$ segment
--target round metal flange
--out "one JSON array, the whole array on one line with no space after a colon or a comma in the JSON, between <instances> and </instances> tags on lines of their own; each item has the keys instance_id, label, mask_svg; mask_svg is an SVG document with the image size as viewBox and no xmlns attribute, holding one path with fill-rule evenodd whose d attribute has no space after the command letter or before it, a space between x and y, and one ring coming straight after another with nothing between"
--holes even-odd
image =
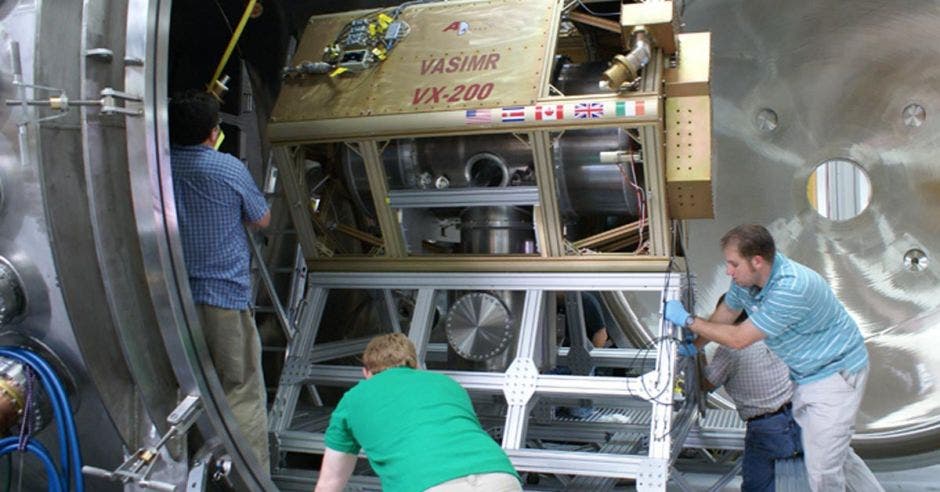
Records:
<instances>
[{"instance_id":1,"label":"round metal flange","mask_svg":"<svg viewBox=\"0 0 940 492\"><path fill-rule=\"evenodd\" d=\"M484 361L502 353L508 346L512 338L512 319L509 310L499 298L489 293L475 292L460 297L450 309L445 319L445 331L449 344L458 355L472 361Z\"/></svg>"},{"instance_id":2,"label":"round metal flange","mask_svg":"<svg viewBox=\"0 0 940 492\"><path fill-rule=\"evenodd\" d=\"M10 324L22 318L26 311L27 305L26 295L21 278L11 264L4 258L0 256L0 325L5 325Z\"/></svg>"}]
</instances>

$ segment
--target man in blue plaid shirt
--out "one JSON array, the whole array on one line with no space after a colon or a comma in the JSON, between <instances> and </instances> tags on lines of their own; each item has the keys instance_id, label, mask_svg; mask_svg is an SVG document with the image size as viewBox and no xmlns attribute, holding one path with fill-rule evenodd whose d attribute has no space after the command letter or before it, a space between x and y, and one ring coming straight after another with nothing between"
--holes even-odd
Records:
<instances>
[{"instance_id":1,"label":"man in blue plaid shirt","mask_svg":"<svg viewBox=\"0 0 940 492\"><path fill-rule=\"evenodd\" d=\"M238 158L214 150L220 134L219 102L205 92L187 92L171 99L169 109L172 172L178 224L190 286L213 362L233 413L265 469L269 466L267 431L266 396L261 367L261 351L260 338L250 310L250 250L244 227L263 228L270 223L270 213L266 201L245 165Z\"/></svg>"}]
</instances>

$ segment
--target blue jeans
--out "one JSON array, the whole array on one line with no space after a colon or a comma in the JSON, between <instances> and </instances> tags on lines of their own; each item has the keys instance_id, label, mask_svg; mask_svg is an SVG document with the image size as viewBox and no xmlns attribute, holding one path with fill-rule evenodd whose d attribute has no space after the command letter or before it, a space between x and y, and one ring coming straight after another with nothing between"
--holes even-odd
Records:
<instances>
[{"instance_id":1,"label":"blue jeans","mask_svg":"<svg viewBox=\"0 0 940 492\"><path fill-rule=\"evenodd\" d=\"M801 436L801 429L793 418L792 409L788 408L778 414L747 422L745 441L745 447L743 461L743 479L741 491L745 492L760 491L775 491L775 463L777 459L789 458L802 453Z\"/></svg>"}]
</instances>

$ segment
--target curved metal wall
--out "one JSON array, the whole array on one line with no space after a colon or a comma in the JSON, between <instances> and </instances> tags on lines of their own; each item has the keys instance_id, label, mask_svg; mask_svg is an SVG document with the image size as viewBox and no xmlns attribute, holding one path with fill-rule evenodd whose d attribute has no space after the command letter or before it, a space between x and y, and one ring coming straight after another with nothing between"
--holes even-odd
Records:
<instances>
[{"instance_id":1,"label":"curved metal wall","mask_svg":"<svg viewBox=\"0 0 940 492\"><path fill-rule=\"evenodd\" d=\"M936 191L940 176L935 157L940 137L940 95L936 90L940 76L940 52L936 48L940 11L934 1L879 2L797 1L782 6L773 0L741 1L690 2L685 15L688 30L711 29L713 42L713 101L715 129L715 221L689 221L689 259L698 279L698 312L704 315L729 285L718 247L719 236L738 223L755 222L768 226L784 253L826 276L862 329L871 357L872 373L858 419L856 446L869 455L900 456L935 448L940 431L940 356L935 343L940 330L940 274L932 253L940 251L940 232L936 218L940 197ZM845 221L831 221L814 212L806 195L808 177L819 163L834 158L851 159L867 172L872 186L871 204L860 215ZM926 269L909 268L904 257L917 248L926 253ZM924 108L925 114L908 108L912 103Z\"/></svg>"}]
</instances>

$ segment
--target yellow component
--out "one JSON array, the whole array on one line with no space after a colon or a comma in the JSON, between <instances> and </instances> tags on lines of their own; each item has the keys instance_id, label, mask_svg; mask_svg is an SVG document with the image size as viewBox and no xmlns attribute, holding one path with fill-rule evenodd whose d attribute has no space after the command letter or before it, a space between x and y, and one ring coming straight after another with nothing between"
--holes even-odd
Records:
<instances>
[{"instance_id":1,"label":"yellow component","mask_svg":"<svg viewBox=\"0 0 940 492\"><path fill-rule=\"evenodd\" d=\"M662 2L648 2L623 4L621 12L621 25L625 46L629 46L630 40L635 26L644 26L652 37L656 45L663 49L664 54L671 55L677 51L676 34L679 30L678 21L673 16L673 1L664 1Z\"/></svg>"},{"instance_id":2,"label":"yellow component","mask_svg":"<svg viewBox=\"0 0 940 492\"><path fill-rule=\"evenodd\" d=\"M347 71L348 69L344 67L338 67L332 71L329 75L331 77L335 77Z\"/></svg>"},{"instance_id":3,"label":"yellow component","mask_svg":"<svg viewBox=\"0 0 940 492\"><path fill-rule=\"evenodd\" d=\"M677 64L676 68L667 68L664 73L666 97L687 96L702 96L710 94L710 32L686 33L678 35L678 44L679 48Z\"/></svg>"},{"instance_id":4,"label":"yellow component","mask_svg":"<svg viewBox=\"0 0 940 492\"><path fill-rule=\"evenodd\" d=\"M370 37L375 37L377 32L377 28L376 24L370 22L369 27L369 33Z\"/></svg>"},{"instance_id":5,"label":"yellow component","mask_svg":"<svg viewBox=\"0 0 940 492\"><path fill-rule=\"evenodd\" d=\"M712 183L711 146L711 104L708 96L666 98L664 109L665 133L666 185L668 207L670 217L677 219L714 218Z\"/></svg>"},{"instance_id":6,"label":"yellow component","mask_svg":"<svg viewBox=\"0 0 940 492\"><path fill-rule=\"evenodd\" d=\"M245 10L236 28L233 33L232 37L212 77L207 85L210 89L219 78L241 35L247 22L251 15L257 0L249 0Z\"/></svg>"},{"instance_id":7,"label":"yellow component","mask_svg":"<svg viewBox=\"0 0 940 492\"><path fill-rule=\"evenodd\" d=\"M819 210L818 206L817 197L817 173L813 172L810 176L807 182L807 187L806 189L807 197L811 205L814 210Z\"/></svg>"},{"instance_id":8,"label":"yellow component","mask_svg":"<svg viewBox=\"0 0 940 492\"><path fill-rule=\"evenodd\" d=\"M380 60L385 60L387 56L387 52L385 49L376 47L372 51L372 53Z\"/></svg>"},{"instance_id":9,"label":"yellow component","mask_svg":"<svg viewBox=\"0 0 940 492\"><path fill-rule=\"evenodd\" d=\"M19 388L9 380L4 379L0 379L0 394L7 396L12 402L17 414L21 414L24 408L24 396Z\"/></svg>"},{"instance_id":10,"label":"yellow component","mask_svg":"<svg viewBox=\"0 0 940 492\"><path fill-rule=\"evenodd\" d=\"M220 147L225 138L225 134L220 127L219 132L214 147L215 150L218 150Z\"/></svg>"},{"instance_id":11,"label":"yellow component","mask_svg":"<svg viewBox=\"0 0 940 492\"><path fill-rule=\"evenodd\" d=\"M58 110L62 110L67 107L68 99L64 97L50 97L49 100L50 104L50 108Z\"/></svg>"},{"instance_id":12,"label":"yellow component","mask_svg":"<svg viewBox=\"0 0 940 492\"><path fill-rule=\"evenodd\" d=\"M379 13L377 17L377 21L378 21L381 32L384 32L393 21L393 18L383 13Z\"/></svg>"}]
</instances>

